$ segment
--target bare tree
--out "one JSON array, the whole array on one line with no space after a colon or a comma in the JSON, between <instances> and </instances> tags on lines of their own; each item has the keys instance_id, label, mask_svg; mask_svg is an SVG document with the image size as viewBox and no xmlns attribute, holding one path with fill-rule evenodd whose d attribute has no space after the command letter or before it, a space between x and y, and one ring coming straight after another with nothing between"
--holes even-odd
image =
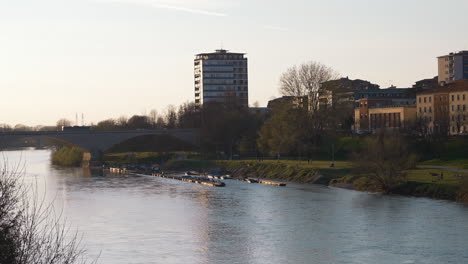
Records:
<instances>
[{"instance_id":1,"label":"bare tree","mask_svg":"<svg viewBox=\"0 0 468 264\"><path fill-rule=\"evenodd\" d=\"M18 169L9 170L5 163L0 170L0 263L17 264L39 264L88 263L84 258L84 251L80 244L80 240L76 232L71 232L69 227L64 220L60 213L56 213L52 205L45 202L45 198L39 199L35 187L27 188L25 184L21 181L21 173L17 173Z\"/></svg>"},{"instance_id":2,"label":"bare tree","mask_svg":"<svg viewBox=\"0 0 468 264\"><path fill-rule=\"evenodd\" d=\"M11 131L13 130L11 126L7 124L0 124L0 131L4 132Z\"/></svg>"},{"instance_id":3,"label":"bare tree","mask_svg":"<svg viewBox=\"0 0 468 264\"><path fill-rule=\"evenodd\" d=\"M355 172L368 180L370 184L385 192L392 192L394 188L407 181L405 170L416 167L417 156L411 152L409 146L406 142L403 137L398 134L387 134L381 133L376 137L368 137L363 143L360 149L354 153L352 159Z\"/></svg>"},{"instance_id":4,"label":"bare tree","mask_svg":"<svg viewBox=\"0 0 468 264\"><path fill-rule=\"evenodd\" d=\"M23 124L17 124L14 126L14 130L17 131L29 131L33 130L32 128Z\"/></svg>"},{"instance_id":5,"label":"bare tree","mask_svg":"<svg viewBox=\"0 0 468 264\"><path fill-rule=\"evenodd\" d=\"M305 63L298 66L293 66L281 75L280 80L280 93L285 96L309 96L309 108L312 112L318 109L319 97L322 83L334 79L338 78L338 74L331 68L318 62L310 61L312 62Z\"/></svg>"},{"instance_id":6,"label":"bare tree","mask_svg":"<svg viewBox=\"0 0 468 264\"><path fill-rule=\"evenodd\" d=\"M156 122L158 117L158 113L156 109L152 109L149 114L148 116L153 127L153 129L156 125Z\"/></svg>"},{"instance_id":7,"label":"bare tree","mask_svg":"<svg viewBox=\"0 0 468 264\"><path fill-rule=\"evenodd\" d=\"M117 123L117 127L118 125L121 129L125 129L127 127L128 119L126 116L122 116L118 118L116 122Z\"/></svg>"},{"instance_id":8,"label":"bare tree","mask_svg":"<svg viewBox=\"0 0 468 264\"><path fill-rule=\"evenodd\" d=\"M177 114L176 109L174 105L169 105L166 110L165 122L168 129L169 128L175 128L177 124Z\"/></svg>"},{"instance_id":9,"label":"bare tree","mask_svg":"<svg viewBox=\"0 0 468 264\"><path fill-rule=\"evenodd\" d=\"M63 118L61 119L60 119L56 122L56 126L59 131L60 129L61 131L62 127L67 126L71 126L72 123L73 122L67 119Z\"/></svg>"}]
</instances>

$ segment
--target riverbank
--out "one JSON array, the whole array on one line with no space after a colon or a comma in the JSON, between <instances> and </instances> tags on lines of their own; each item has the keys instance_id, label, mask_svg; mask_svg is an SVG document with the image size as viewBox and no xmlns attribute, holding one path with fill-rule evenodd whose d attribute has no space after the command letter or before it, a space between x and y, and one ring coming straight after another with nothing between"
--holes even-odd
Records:
<instances>
[{"instance_id":1,"label":"riverbank","mask_svg":"<svg viewBox=\"0 0 468 264\"><path fill-rule=\"evenodd\" d=\"M327 161L314 161L310 162L304 161L278 160L264 160L264 161L250 160L170 160L163 168L167 170L196 170L204 172L219 173L227 173L237 178L249 177L303 183L312 183L328 185L331 180L346 176L351 172L350 162L344 161L336 161L333 168L330 167L331 162Z\"/></svg>"},{"instance_id":2,"label":"riverbank","mask_svg":"<svg viewBox=\"0 0 468 264\"><path fill-rule=\"evenodd\" d=\"M331 161L314 161L310 162L304 161L282 160L267 160L263 161L251 160L171 160L165 165L165 169L170 170L196 170L205 172L220 173L228 173L237 178L246 177L303 183L310 183L328 185L341 188L353 189L360 191L380 191L375 186L364 177L353 174L352 163L347 161L335 161L334 167L330 167ZM468 174L461 173L447 168L433 168L419 167L406 171L408 181L402 184L390 192L394 194L449 200L466 200L465 190L463 186L463 179L468 178Z\"/></svg>"}]
</instances>

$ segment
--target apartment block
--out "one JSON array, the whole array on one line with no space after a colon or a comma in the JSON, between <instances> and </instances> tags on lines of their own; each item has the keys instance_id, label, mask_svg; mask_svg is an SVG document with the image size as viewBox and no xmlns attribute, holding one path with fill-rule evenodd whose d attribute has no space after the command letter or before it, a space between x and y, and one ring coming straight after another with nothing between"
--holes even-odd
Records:
<instances>
[{"instance_id":1,"label":"apartment block","mask_svg":"<svg viewBox=\"0 0 468 264\"><path fill-rule=\"evenodd\" d=\"M457 82L452 85L451 90L449 93L450 117L450 135L464 134L468 134L468 82Z\"/></svg>"},{"instance_id":2,"label":"apartment block","mask_svg":"<svg viewBox=\"0 0 468 264\"><path fill-rule=\"evenodd\" d=\"M453 52L443 56L438 56L438 80L439 84L443 84L453 82L459 80L463 80L468 81L468 51L462 51L458 52Z\"/></svg>"},{"instance_id":3,"label":"apartment block","mask_svg":"<svg viewBox=\"0 0 468 264\"><path fill-rule=\"evenodd\" d=\"M248 63L244 53L234 53L221 49L211 53L203 53L197 54L194 61L195 103L201 105L208 103L235 104L244 107L248 107Z\"/></svg>"},{"instance_id":4,"label":"apartment block","mask_svg":"<svg viewBox=\"0 0 468 264\"><path fill-rule=\"evenodd\" d=\"M436 133L447 134L449 127L449 94L447 89L436 88L431 90L430 90L419 93L416 98L417 104L417 117L419 122L421 126L425 127L429 133Z\"/></svg>"},{"instance_id":5,"label":"apartment block","mask_svg":"<svg viewBox=\"0 0 468 264\"><path fill-rule=\"evenodd\" d=\"M428 132L455 135L464 134L468 133L468 81L455 81L453 82L437 88L421 92L417 94L417 117L420 122L427 127Z\"/></svg>"}]
</instances>

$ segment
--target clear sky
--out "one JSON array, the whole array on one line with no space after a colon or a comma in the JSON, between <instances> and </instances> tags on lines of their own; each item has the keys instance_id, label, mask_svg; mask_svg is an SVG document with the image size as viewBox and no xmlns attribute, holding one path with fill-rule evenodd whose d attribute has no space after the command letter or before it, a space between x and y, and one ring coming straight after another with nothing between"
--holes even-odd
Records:
<instances>
[{"instance_id":1,"label":"clear sky","mask_svg":"<svg viewBox=\"0 0 468 264\"><path fill-rule=\"evenodd\" d=\"M35 0L0 0L0 85L2 101L0 105L0 123L36 125L41 124L54 124L60 118L75 119L75 113L84 113L86 122L95 122L103 119L144 113L156 108L160 112L169 104L175 105L194 100L193 83L193 61L195 53L210 52L221 47L236 52L246 52L249 60L249 100L251 104L258 100L264 106L271 97L278 96L278 79L280 74L290 66L312 60L318 61L335 69L342 75L371 81L385 87L393 84L399 87L408 87L418 80L435 76L437 72L436 57L449 52L468 49L468 0L280 0Z\"/></svg>"}]
</instances>

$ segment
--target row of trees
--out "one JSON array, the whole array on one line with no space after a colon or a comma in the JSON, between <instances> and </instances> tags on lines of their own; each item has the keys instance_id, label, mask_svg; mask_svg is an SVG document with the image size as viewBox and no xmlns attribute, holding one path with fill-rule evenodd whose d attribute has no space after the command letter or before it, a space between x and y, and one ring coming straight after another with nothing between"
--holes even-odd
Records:
<instances>
[{"instance_id":1,"label":"row of trees","mask_svg":"<svg viewBox=\"0 0 468 264\"><path fill-rule=\"evenodd\" d=\"M332 135L343 122L345 112L349 116L349 104L340 104L336 103L327 107L320 107L320 96L326 93L323 83L337 78L338 74L330 68L319 63L311 62L299 66L295 66L287 70L280 78L280 94L294 98L306 97L304 105L299 106L292 101L287 101L275 106L269 114L260 114L241 107L233 100L226 99L224 104L205 104L201 108L192 103L186 103L177 108L172 106L168 107L163 115L159 115L154 109L149 115L135 115L128 119L124 117L116 119L108 119L100 122L93 128L102 130L125 129L197 128L201 131L202 151L212 153L224 153L231 156L235 153L241 153L245 155L257 155L261 153L267 155L287 154L292 155L312 155L314 151L320 147L324 137Z\"/></svg>"}]
</instances>

